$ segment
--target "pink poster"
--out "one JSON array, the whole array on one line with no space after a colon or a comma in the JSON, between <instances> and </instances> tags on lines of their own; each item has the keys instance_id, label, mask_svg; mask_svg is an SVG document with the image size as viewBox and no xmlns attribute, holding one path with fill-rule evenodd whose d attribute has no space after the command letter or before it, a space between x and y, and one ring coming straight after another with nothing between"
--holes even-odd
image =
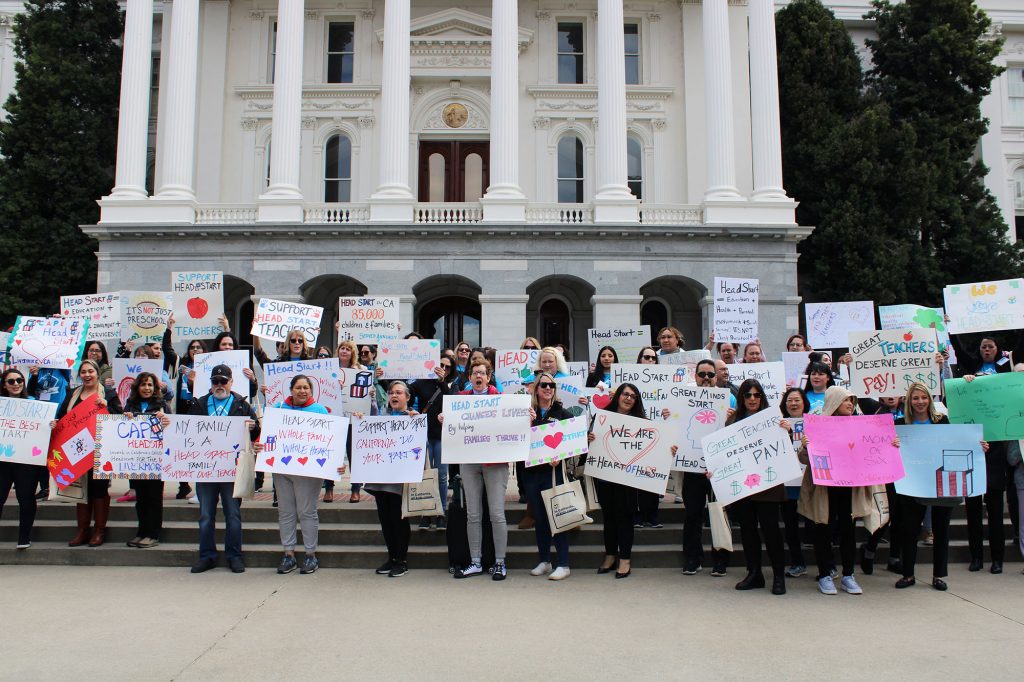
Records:
<instances>
[{"instance_id":1,"label":"pink poster","mask_svg":"<svg viewBox=\"0 0 1024 682\"><path fill-rule=\"evenodd\" d=\"M905 474L899 449L891 444L896 436L892 415L824 416L808 414L804 416L805 433L808 439L809 463L815 484L824 486L851 487L885 484L901 479Z\"/></svg>"}]
</instances>

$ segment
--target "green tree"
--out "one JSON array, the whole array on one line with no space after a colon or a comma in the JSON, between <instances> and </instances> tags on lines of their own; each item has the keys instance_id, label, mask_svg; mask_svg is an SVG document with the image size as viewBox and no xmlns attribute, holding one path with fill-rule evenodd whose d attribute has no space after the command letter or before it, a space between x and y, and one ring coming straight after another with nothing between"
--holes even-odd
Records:
<instances>
[{"instance_id":1,"label":"green tree","mask_svg":"<svg viewBox=\"0 0 1024 682\"><path fill-rule=\"evenodd\" d=\"M0 271L0 319L7 324L18 314L41 315L56 311L60 294L87 293L96 291L96 243L81 233L79 225L97 222L99 215L96 200L110 191L115 158L121 53L118 42L124 27L116 0L29 0L14 21L17 84L5 107L7 118L0 125L0 237L5 255Z\"/></svg>"}]
</instances>

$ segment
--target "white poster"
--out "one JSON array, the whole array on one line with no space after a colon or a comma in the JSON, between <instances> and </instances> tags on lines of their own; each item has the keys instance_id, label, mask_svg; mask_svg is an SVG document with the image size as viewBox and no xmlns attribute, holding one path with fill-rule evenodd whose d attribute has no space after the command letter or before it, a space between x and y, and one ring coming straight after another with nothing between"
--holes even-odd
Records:
<instances>
[{"instance_id":1,"label":"white poster","mask_svg":"<svg viewBox=\"0 0 1024 682\"><path fill-rule=\"evenodd\" d=\"M588 329L588 349L590 361L596 364L599 349L604 346L610 346L615 349L619 361L623 363L635 362L641 348L651 345L651 332L650 325L641 325L636 327Z\"/></svg>"},{"instance_id":2,"label":"white poster","mask_svg":"<svg viewBox=\"0 0 1024 682\"><path fill-rule=\"evenodd\" d=\"M154 374L158 381L162 381L163 365L163 360L156 358L113 358L111 362L112 370L112 377L115 383L115 389L122 407L129 396L136 377L141 373L146 372ZM157 386L157 395L162 395L162 390Z\"/></svg>"},{"instance_id":3,"label":"white poster","mask_svg":"<svg viewBox=\"0 0 1024 682\"><path fill-rule=\"evenodd\" d=\"M446 464L514 462L526 460L529 455L531 438L530 396L526 395L447 395L443 397L442 462Z\"/></svg>"},{"instance_id":4,"label":"white poster","mask_svg":"<svg viewBox=\"0 0 1024 682\"><path fill-rule=\"evenodd\" d=\"M805 303L807 342L815 349L840 349L846 347L849 332L875 330L874 306L873 301L858 301L854 302Z\"/></svg>"},{"instance_id":5,"label":"white poster","mask_svg":"<svg viewBox=\"0 0 1024 682\"><path fill-rule=\"evenodd\" d=\"M938 348L935 329L904 329L854 333L849 334L849 348L853 359L850 365L851 391L860 397L903 397L912 383L919 382L927 386L934 395L941 392L938 366L935 358Z\"/></svg>"},{"instance_id":6,"label":"white poster","mask_svg":"<svg viewBox=\"0 0 1024 682\"><path fill-rule=\"evenodd\" d=\"M1006 280L956 285L944 287L945 312L950 317L949 332L955 334L1016 329L1024 329L1024 280L1018 278Z\"/></svg>"},{"instance_id":7,"label":"white poster","mask_svg":"<svg viewBox=\"0 0 1024 682\"><path fill-rule=\"evenodd\" d=\"M90 323L87 335L87 341L97 340L106 343L119 341L121 332L121 317L120 292L113 292L74 296L61 296L60 303L62 315L66 317L78 317L88 319Z\"/></svg>"},{"instance_id":8,"label":"white poster","mask_svg":"<svg viewBox=\"0 0 1024 682\"><path fill-rule=\"evenodd\" d=\"M495 355L494 378L501 384L503 393L517 393L526 392L522 382L532 376L540 351L539 349L497 350Z\"/></svg>"},{"instance_id":9,"label":"white poster","mask_svg":"<svg viewBox=\"0 0 1024 682\"><path fill-rule=\"evenodd\" d=\"M713 310L715 342L730 342L747 343L758 338L759 281L755 279L714 277Z\"/></svg>"},{"instance_id":10,"label":"white poster","mask_svg":"<svg viewBox=\"0 0 1024 682\"><path fill-rule=\"evenodd\" d=\"M640 390L643 406L649 419L662 421L662 411L666 408L673 410L677 405L680 390L687 385L688 372L684 366L637 364L614 364L612 368L612 383L616 388L625 383L634 384Z\"/></svg>"},{"instance_id":11,"label":"white poster","mask_svg":"<svg viewBox=\"0 0 1024 682\"><path fill-rule=\"evenodd\" d=\"M663 421L653 421L606 411L598 413L593 425L594 441L590 443L585 470L585 474L591 477L659 494L664 494L673 462L671 447L674 427Z\"/></svg>"},{"instance_id":12,"label":"white poster","mask_svg":"<svg viewBox=\"0 0 1024 682\"><path fill-rule=\"evenodd\" d=\"M347 417L320 414L288 409L269 407L265 410L260 437L263 447L256 459L256 470L274 474L285 474L323 479L340 480L338 469L344 464L346 453L346 439L349 422Z\"/></svg>"},{"instance_id":13,"label":"white poster","mask_svg":"<svg viewBox=\"0 0 1024 682\"><path fill-rule=\"evenodd\" d=\"M177 415L167 415L171 422L164 430L164 453L162 463L162 478L166 481L192 481L213 483L234 482L236 475L237 461L240 455L245 453L249 442L249 431L246 417L220 417Z\"/></svg>"},{"instance_id":14,"label":"white poster","mask_svg":"<svg viewBox=\"0 0 1024 682\"><path fill-rule=\"evenodd\" d=\"M343 411L344 416L350 416L357 413L369 416L371 409L371 402L374 398L375 386L374 373L368 369L340 368Z\"/></svg>"},{"instance_id":15,"label":"white poster","mask_svg":"<svg viewBox=\"0 0 1024 682\"><path fill-rule=\"evenodd\" d=\"M685 386L680 388L677 404L679 433L675 439L677 450L672 469L704 473L706 467L701 444L703 437L725 426L730 400L730 390L725 388Z\"/></svg>"},{"instance_id":16,"label":"white poster","mask_svg":"<svg viewBox=\"0 0 1024 682\"><path fill-rule=\"evenodd\" d=\"M343 391L341 383L342 375L337 358L323 358L288 362L268 363L263 367L265 384L268 390L265 394L267 405L273 406L287 399L291 394L290 385L293 378L299 374L310 378L313 400L330 409L332 415L345 415Z\"/></svg>"},{"instance_id":17,"label":"white poster","mask_svg":"<svg viewBox=\"0 0 1024 682\"><path fill-rule=\"evenodd\" d=\"M209 339L215 337L224 330L219 320L224 313L224 280L222 272L171 272L171 291L173 299L174 321L173 336L177 339Z\"/></svg>"},{"instance_id":18,"label":"white poster","mask_svg":"<svg viewBox=\"0 0 1024 682\"><path fill-rule=\"evenodd\" d=\"M531 427L531 435L530 454L526 461L528 467L553 463L588 453L588 430L589 420L586 416L582 416Z\"/></svg>"},{"instance_id":19,"label":"white poster","mask_svg":"<svg viewBox=\"0 0 1024 682\"><path fill-rule=\"evenodd\" d=\"M283 301L267 298L261 298L254 312L251 334L270 341L286 341L289 333L294 330L301 330L305 336L309 345L315 344L319 335L323 314L323 308L311 305Z\"/></svg>"},{"instance_id":20,"label":"white poster","mask_svg":"<svg viewBox=\"0 0 1024 682\"><path fill-rule=\"evenodd\" d=\"M136 345L162 342L168 321L173 311L172 293L168 292L144 291L121 291L120 296L120 320L121 328L120 341L134 340Z\"/></svg>"},{"instance_id":21,"label":"white poster","mask_svg":"<svg viewBox=\"0 0 1024 682\"><path fill-rule=\"evenodd\" d=\"M402 483L422 481L426 457L427 415L410 416L396 415L392 416L370 416L352 419L352 466L351 475L353 483Z\"/></svg>"},{"instance_id":22,"label":"white poster","mask_svg":"<svg viewBox=\"0 0 1024 682\"><path fill-rule=\"evenodd\" d=\"M746 379L755 379L760 382L765 392L769 406L776 406L780 404L782 395L786 388L785 377L785 370L783 362L741 363L728 365L730 376L730 382L739 387ZM738 402L743 397L737 397Z\"/></svg>"},{"instance_id":23,"label":"white poster","mask_svg":"<svg viewBox=\"0 0 1024 682\"><path fill-rule=\"evenodd\" d=\"M811 351L790 352L786 351L781 354L784 369L785 379L787 387L798 387L802 388L806 370L809 364L809 356Z\"/></svg>"},{"instance_id":24,"label":"white poster","mask_svg":"<svg viewBox=\"0 0 1024 682\"><path fill-rule=\"evenodd\" d=\"M50 422L54 420L58 405L52 402L0 397L0 463L17 463L41 466L47 465L47 455L51 432Z\"/></svg>"},{"instance_id":25,"label":"white poster","mask_svg":"<svg viewBox=\"0 0 1024 682\"><path fill-rule=\"evenodd\" d=\"M101 479L160 480L164 448L163 441L163 430L159 420L154 414L135 415L130 418L125 415L99 414L96 420L96 449L94 455L93 478Z\"/></svg>"},{"instance_id":26,"label":"white poster","mask_svg":"<svg viewBox=\"0 0 1024 682\"><path fill-rule=\"evenodd\" d=\"M382 380L397 379L410 380L417 379L436 379L435 368L439 365L440 355L440 341L431 339L385 339L380 344L377 357L377 367L383 369Z\"/></svg>"},{"instance_id":27,"label":"white poster","mask_svg":"<svg viewBox=\"0 0 1024 682\"><path fill-rule=\"evenodd\" d=\"M232 391L243 396L250 397L251 382L244 374L244 369L249 368L249 353L245 350L231 350L195 355L193 367L194 373L192 394L198 398L207 394L211 388L210 377L213 367L222 364L227 365L232 371Z\"/></svg>"},{"instance_id":28,"label":"white poster","mask_svg":"<svg viewBox=\"0 0 1024 682\"><path fill-rule=\"evenodd\" d=\"M386 339L396 339L400 338L399 323L399 297L362 296L360 297L340 297L338 322L339 340L353 340L357 345L366 344L377 345Z\"/></svg>"}]
</instances>

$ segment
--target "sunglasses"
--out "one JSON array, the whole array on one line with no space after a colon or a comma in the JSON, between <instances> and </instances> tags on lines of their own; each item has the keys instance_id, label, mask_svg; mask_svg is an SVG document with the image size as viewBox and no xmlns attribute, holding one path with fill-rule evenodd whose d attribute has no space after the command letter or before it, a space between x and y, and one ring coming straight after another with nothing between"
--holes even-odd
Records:
<instances>
[{"instance_id":1,"label":"sunglasses","mask_svg":"<svg viewBox=\"0 0 1024 682\"><path fill-rule=\"evenodd\" d=\"M24 380L19 378L9 378L4 381L8 385L20 385L24 383Z\"/></svg>"},{"instance_id":2,"label":"sunglasses","mask_svg":"<svg viewBox=\"0 0 1024 682\"><path fill-rule=\"evenodd\" d=\"M304 339L294 338L293 339L289 339L289 343L296 344L300 344L304 342Z\"/></svg>"},{"instance_id":3,"label":"sunglasses","mask_svg":"<svg viewBox=\"0 0 1024 682\"><path fill-rule=\"evenodd\" d=\"M326 353L318 353L317 358L321 358L322 359L331 357Z\"/></svg>"},{"instance_id":4,"label":"sunglasses","mask_svg":"<svg viewBox=\"0 0 1024 682\"><path fill-rule=\"evenodd\" d=\"M368 350L362 350L361 352L360 350L360 355L370 355L372 351Z\"/></svg>"},{"instance_id":5,"label":"sunglasses","mask_svg":"<svg viewBox=\"0 0 1024 682\"><path fill-rule=\"evenodd\" d=\"M717 374L714 372L700 372L696 373L696 377L707 379L714 378Z\"/></svg>"},{"instance_id":6,"label":"sunglasses","mask_svg":"<svg viewBox=\"0 0 1024 682\"><path fill-rule=\"evenodd\" d=\"M556 388L556 384L552 382L539 382L538 387L542 389L552 389Z\"/></svg>"},{"instance_id":7,"label":"sunglasses","mask_svg":"<svg viewBox=\"0 0 1024 682\"><path fill-rule=\"evenodd\" d=\"M227 385L230 381L230 379L223 377L215 377L211 379L211 384L215 386L220 386Z\"/></svg>"},{"instance_id":8,"label":"sunglasses","mask_svg":"<svg viewBox=\"0 0 1024 682\"><path fill-rule=\"evenodd\" d=\"M747 392L743 394L743 398L762 398L763 394L756 392L754 392L750 391L752 392Z\"/></svg>"},{"instance_id":9,"label":"sunglasses","mask_svg":"<svg viewBox=\"0 0 1024 682\"><path fill-rule=\"evenodd\" d=\"M646 354L641 356L641 359L646 360L657 360L657 356L655 355L648 355Z\"/></svg>"}]
</instances>

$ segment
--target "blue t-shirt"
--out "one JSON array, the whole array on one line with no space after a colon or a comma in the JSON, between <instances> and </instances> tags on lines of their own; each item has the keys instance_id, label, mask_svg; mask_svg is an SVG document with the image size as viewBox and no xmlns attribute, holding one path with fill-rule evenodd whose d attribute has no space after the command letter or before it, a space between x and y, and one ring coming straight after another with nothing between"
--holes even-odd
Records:
<instances>
[{"instance_id":1,"label":"blue t-shirt","mask_svg":"<svg viewBox=\"0 0 1024 682\"><path fill-rule=\"evenodd\" d=\"M995 363L991 362L983 362L977 371L977 375L982 375L997 374L997 369Z\"/></svg>"},{"instance_id":2,"label":"blue t-shirt","mask_svg":"<svg viewBox=\"0 0 1024 682\"><path fill-rule=\"evenodd\" d=\"M809 412L816 415L821 415L825 398L825 392L817 392L812 390L806 393L806 396L809 402L810 406Z\"/></svg>"},{"instance_id":3,"label":"blue t-shirt","mask_svg":"<svg viewBox=\"0 0 1024 682\"><path fill-rule=\"evenodd\" d=\"M70 382L70 371L53 368L39 368L36 378L36 396L37 400L61 404L65 399Z\"/></svg>"},{"instance_id":4,"label":"blue t-shirt","mask_svg":"<svg viewBox=\"0 0 1024 682\"><path fill-rule=\"evenodd\" d=\"M277 408L308 412L318 414L329 414L329 410L324 405L314 402L311 403L303 407L293 405L281 400L273 406Z\"/></svg>"},{"instance_id":5,"label":"blue t-shirt","mask_svg":"<svg viewBox=\"0 0 1024 682\"><path fill-rule=\"evenodd\" d=\"M221 400L217 399L211 392L208 402L208 416L229 416L231 407L233 403L234 395L230 393L227 399Z\"/></svg>"}]
</instances>

